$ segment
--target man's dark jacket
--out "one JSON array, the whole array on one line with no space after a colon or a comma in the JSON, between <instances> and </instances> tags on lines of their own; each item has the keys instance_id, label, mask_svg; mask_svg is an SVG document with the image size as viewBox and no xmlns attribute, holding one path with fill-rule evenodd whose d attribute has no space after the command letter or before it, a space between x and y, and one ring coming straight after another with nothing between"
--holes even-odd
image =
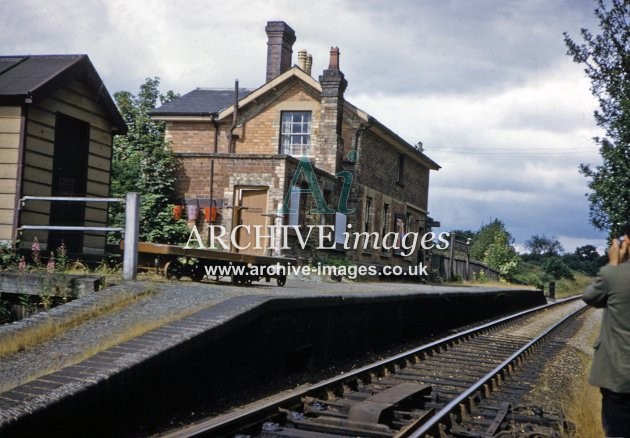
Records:
<instances>
[{"instance_id":1,"label":"man's dark jacket","mask_svg":"<svg viewBox=\"0 0 630 438\"><path fill-rule=\"evenodd\" d=\"M584 293L583 300L588 304L595 307L604 309L600 337L594 346L595 350L589 382L593 385L616 392L625 393L630 393L630 263L626 262L615 266L607 265L600 269L598 276L593 283Z\"/></svg>"}]
</instances>

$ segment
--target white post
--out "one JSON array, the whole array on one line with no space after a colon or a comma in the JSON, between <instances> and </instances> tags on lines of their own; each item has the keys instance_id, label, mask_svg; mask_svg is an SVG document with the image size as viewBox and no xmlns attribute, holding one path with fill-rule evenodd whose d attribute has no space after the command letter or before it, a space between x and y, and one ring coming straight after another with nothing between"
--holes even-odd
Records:
<instances>
[{"instance_id":1,"label":"white post","mask_svg":"<svg viewBox=\"0 0 630 438\"><path fill-rule=\"evenodd\" d=\"M136 279L138 259L139 218L140 197L138 193L131 192L126 194L125 219L124 246L123 263L123 279L127 281Z\"/></svg>"}]
</instances>

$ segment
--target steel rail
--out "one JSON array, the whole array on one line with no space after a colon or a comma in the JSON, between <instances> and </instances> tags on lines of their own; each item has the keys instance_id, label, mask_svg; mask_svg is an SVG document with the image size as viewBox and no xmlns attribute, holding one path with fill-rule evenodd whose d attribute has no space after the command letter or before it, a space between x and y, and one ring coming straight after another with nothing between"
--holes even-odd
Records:
<instances>
[{"instance_id":1,"label":"steel rail","mask_svg":"<svg viewBox=\"0 0 630 438\"><path fill-rule=\"evenodd\" d=\"M238 410L237 412L221 415L161 436L163 438L173 438L178 437L185 438L205 435L212 436L223 436L227 433L250 427L273 415L277 415L279 406L295 405L300 404L301 398L310 393L320 391L332 386L342 384L346 381L359 378L405 360L411 356L434 351L457 341L529 315L539 311L579 299L580 295L576 295L532 308L459 332L382 360L317 383L295 390L284 392L280 395L271 397L261 403L255 402Z\"/></svg>"},{"instance_id":2,"label":"steel rail","mask_svg":"<svg viewBox=\"0 0 630 438\"><path fill-rule=\"evenodd\" d=\"M427 435L438 434L435 436L440 436L439 425L445 423L444 419L457 410L461 403L465 403L470 410L467 400L479 391L487 384L516 362L521 357L531 350L562 325L576 315L585 310L588 306L585 303L583 306L568 315L547 329L541 334L529 342L514 353L502 363L488 373L472 386L450 402L433 416L419 428L413 432L407 431L402 431L394 436L397 438L418 438Z\"/></svg>"}]
</instances>

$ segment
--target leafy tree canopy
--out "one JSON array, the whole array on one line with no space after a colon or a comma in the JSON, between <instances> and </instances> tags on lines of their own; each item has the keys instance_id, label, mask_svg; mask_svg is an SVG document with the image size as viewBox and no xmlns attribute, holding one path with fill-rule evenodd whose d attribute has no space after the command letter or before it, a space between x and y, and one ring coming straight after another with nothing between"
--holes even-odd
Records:
<instances>
[{"instance_id":1,"label":"leafy tree canopy","mask_svg":"<svg viewBox=\"0 0 630 438\"><path fill-rule=\"evenodd\" d=\"M475 234L471 243L470 252L470 257L475 260L483 261L487 249L491 244L495 243L495 235L498 233L505 233L506 241L506 245L513 245L514 240L510 233L507 230L504 223L500 219L495 219L487 224L481 226L481 228Z\"/></svg>"},{"instance_id":2,"label":"leafy tree canopy","mask_svg":"<svg viewBox=\"0 0 630 438\"><path fill-rule=\"evenodd\" d=\"M573 279L574 276L571 270L564 262L561 257L553 256L545 259L542 264L544 271L556 280L563 278L569 279Z\"/></svg>"},{"instance_id":3,"label":"leafy tree canopy","mask_svg":"<svg viewBox=\"0 0 630 438\"><path fill-rule=\"evenodd\" d=\"M454 234L456 239L456 240L465 242L469 239L471 239L471 242L476 236L477 234L478 233L470 230L454 230L449 232L451 233L449 234Z\"/></svg>"},{"instance_id":4,"label":"leafy tree canopy","mask_svg":"<svg viewBox=\"0 0 630 438\"><path fill-rule=\"evenodd\" d=\"M164 103L177 97L171 90L164 95L159 92L159 78L146 78L145 83L141 85L139 93L135 95L127 91L120 91L113 95L119 110L128 126L128 133L124 136L117 136L114 141L112 164L112 196L124 197L127 192L137 192L141 194L141 213L140 240L161 243L177 243L185 240L188 230L184 220L175 221L172 216L172 205L174 193L174 187L178 162L164 138L164 124L150 119L150 113L158 103ZM124 225L124 210L118 205L112 205L109 212L109 224Z\"/></svg>"},{"instance_id":5,"label":"leafy tree canopy","mask_svg":"<svg viewBox=\"0 0 630 438\"><path fill-rule=\"evenodd\" d=\"M511 238L508 232L504 230L498 230L494 233L492 243L486 249L483 260L490 267L497 270L503 278L509 281L513 280L519 269L520 258L513 247L510 243Z\"/></svg>"},{"instance_id":6,"label":"leafy tree canopy","mask_svg":"<svg viewBox=\"0 0 630 438\"><path fill-rule=\"evenodd\" d=\"M577 63L583 64L592 84L591 91L598 100L599 108L594 114L597 125L604 129L606 136L594 138L602 158L602 163L595 167L585 163L580 166L580 172L590 180L588 184L591 191L587 196L590 203L590 219L595 228L610 231L614 236L618 234L620 226L630 220L630 2L623 0L597 0L595 14L599 21L599 33L595 34L586 29L581 29L582 43L575 42L565 31L564 39L568 49L567 53Z\"/></svg>"},{"instance_id":7,"label":"leafy tree canopy","mask_svg":"<svg viewBox=\"0 0 630 438\"><path fill-rule=\"evenodd\" d=\"M558 256L564 252L563 248L559 241L553 238L548 237L544 235L536 235L538 234L532 236L530 240L526 241L525 246L530 250L531 254L539 256Z\"/></svg>"},{"instance_id":8,"label":"leafy tree canopy","mask_svg":"<svg viewBox=\"0 0 630 438\"><path fill-rule=\"evenodd\" d=\"M580 260L589 261L596 261L602 256L598 252L595 246L589 244L576 248L575 253L579 258Z\"/></svg>"}]
</instances>

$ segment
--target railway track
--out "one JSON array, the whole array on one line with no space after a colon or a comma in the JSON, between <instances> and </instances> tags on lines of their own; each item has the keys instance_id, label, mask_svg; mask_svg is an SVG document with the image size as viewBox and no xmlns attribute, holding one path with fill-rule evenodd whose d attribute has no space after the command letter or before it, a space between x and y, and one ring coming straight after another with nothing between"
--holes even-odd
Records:
<instances>
[{"instance_id":1,"label":"railway track","mask_svg":"<svg viewBox=\"0 0 630 438\"><path fill-rule=\"evenodd\" d=\"M467 330L328 380L260 401L234 411L170 433L174 437L212 436L265 437L295 437L306 438L341 436L382 437L488 437L499 436L522 437L546 437L563 436L570 427L559 414L545 412L537 407L519 405L517 396L528 388L518 381L519 372L533 365L540 365L538 351L586 306L575 297L513 315Z\"/></svg>"}]
</instances>

